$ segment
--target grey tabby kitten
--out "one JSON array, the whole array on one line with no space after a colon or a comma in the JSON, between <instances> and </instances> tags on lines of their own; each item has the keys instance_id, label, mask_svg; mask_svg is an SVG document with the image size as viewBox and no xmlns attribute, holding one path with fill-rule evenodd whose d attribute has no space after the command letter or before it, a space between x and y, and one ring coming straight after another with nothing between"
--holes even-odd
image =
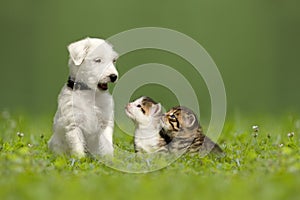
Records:
<instances>
[{"instance_id":1,"label":"grey tabby kitten","mask_svg":"<svg viewBox=\"0 0 300 200\"><path fill-rule=\"evenodd\" d=\"M161 120L161 123L166 135L167 135L171 138L171 142L168 144L168 148L171 153L181 153L188 152L193 153L198 152L204 155L210 152L210 151L219 155L223 155L223 152L219 145L215 143L209 138L203 134L202 128L198 122L196 115L189 109L182 106L178 106L173 108L164 115Z\"/></svg>"}]
</instances>

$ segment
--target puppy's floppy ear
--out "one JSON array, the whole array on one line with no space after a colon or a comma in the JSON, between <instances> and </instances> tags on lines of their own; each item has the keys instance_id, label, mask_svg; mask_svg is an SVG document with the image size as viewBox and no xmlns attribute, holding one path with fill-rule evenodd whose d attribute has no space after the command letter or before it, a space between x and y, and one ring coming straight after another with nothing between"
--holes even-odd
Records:
<instances>
[{"instance_id":1,"label":"puppy's floppy ear","mask_svg":"<svg viewBox=\"0 0 300 200\"><path fill-rule=\"evenodd\" d=\"M159 103L157 104L153 104L150 110L150 114L154 116L156 116L160 114L161 112L161 104Z\"/></svg>"},{"instance_id":2,"label":"puppy's floppy ear","mask_svg":"<svg viewBox=\"0 0 300 200\"><path fill-rule=\"evenodd\" d=\"M77 66L81 64L84 60L88 52L88 50L90 46L89 38L88 38L72 43L68 46L68 50L71 58L72 60Z\"/></svg>"}]
</instances>

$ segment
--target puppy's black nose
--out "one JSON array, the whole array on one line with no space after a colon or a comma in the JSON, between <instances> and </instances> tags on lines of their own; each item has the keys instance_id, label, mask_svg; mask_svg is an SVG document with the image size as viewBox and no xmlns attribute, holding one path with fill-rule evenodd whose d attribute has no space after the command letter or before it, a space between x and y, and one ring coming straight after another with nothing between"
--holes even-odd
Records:
<instances>
[{"instance_id":1,"label":"puppy's black nose","mask_svg":"<svg viewBox=\"0 0 300 200\"><path fill-rule=\"evenodd\" d=\"M108 77L110 77L111 82L115 82L117 79L118 78L117 75L113 74L112 74Z\"/></svg>"}]
</instances>

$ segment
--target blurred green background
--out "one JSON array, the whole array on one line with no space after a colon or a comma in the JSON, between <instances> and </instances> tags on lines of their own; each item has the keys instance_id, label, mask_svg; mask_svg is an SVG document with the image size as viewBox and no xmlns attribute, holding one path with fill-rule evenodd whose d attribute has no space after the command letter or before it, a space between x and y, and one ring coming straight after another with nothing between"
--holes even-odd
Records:
<instances>
[{"instance_id":1,"label":"blurred green background","mask_svg":"<svg viewBox=\"0 0 300 200\"><path fill-rule=\"evenodd\" d=\"M0 15L1 30L0 34L1 48L0 56L1 60L0 87L1 92L0 105L0 110L8 109L10 111L36 113L54 113L56 108L56 98L62 86L66 81L68 74L67 62L68 54L66 47L69 43L88 36L106 38L123 31L134 28L151 26L170 28L188 35L200 43L214 59L223 77L227 94L229 114L237 112L258 114L267 113L300 112L300 94L298 88L300 84L299 52L300 40L300 1L296 0L225 0L201 0L179 1L164 0L140 1L136 0L120 1L113 0L107 1L92 0L80 1L73 1L1 0ZM191 82L197 91L203 113L209 114L210 99L206 87L201 78L193 75L193 69L187 62L175 55L157 50L142 50L129 53L121 57L117 64L120 75L137 65L150 62L154 62L166 64L180 70L184 68L183 73ZM134 96L138 96L142 93L151 96L164 103L173 106L174 102L172 94L165 88L153 84L153 86L145 86L138 90Z\"/></svg>"}]
</instances>

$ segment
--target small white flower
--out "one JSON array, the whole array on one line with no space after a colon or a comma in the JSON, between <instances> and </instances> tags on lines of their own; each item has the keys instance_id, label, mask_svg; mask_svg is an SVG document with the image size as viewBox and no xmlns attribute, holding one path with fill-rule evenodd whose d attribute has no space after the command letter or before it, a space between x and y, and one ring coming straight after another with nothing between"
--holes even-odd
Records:
<instances>
[{"instance_id":1,"label":"small white flower","mask_svg":"<svg viewBox=\"0 0 300 200\"><path fill-rule=\"evenodd\" d=\"M17 136L21 138L24 137L24 133L18 132L17 131Z\"/></svg>"},{"instance_id":2,"label":"small white flower","mask_svg":"<svg viewBox=\"0 0 300 200\"><path fill-rule=\"evenodd\" d=\"M33 147L33 145L29 143L28 142L28 147L31 148Z\"/></svg>"},{"instance_id":3,"label":"small white flower","mask_svg":"<svg viewBox=\"0 0 300 200\"><path fill-rule=\"evenodd\" d=\"M252 128L255 132L258 132L259 128L259 126L255 125L253 125Z\"/></svg>"},{"instance_id":4,"label":"small white flower","mask_svg":"<svg viewBox=\"0 0 300 200\"><path fill-rule=\"evenodd\" d=\"M280 149L281 148L285 145L281 143L282 144L279 144Z\"/></svg>"},{"instance_id":5,"label":"small white flower","mask_svg":"<svg viewBox=\"0 0 300 200\"><path fill-rule=\"evenodd\" d=\"M288 133L287 136L290 138L294 136L294 132L290 132L292 133Z\"/></svg>"}]
</instances>

